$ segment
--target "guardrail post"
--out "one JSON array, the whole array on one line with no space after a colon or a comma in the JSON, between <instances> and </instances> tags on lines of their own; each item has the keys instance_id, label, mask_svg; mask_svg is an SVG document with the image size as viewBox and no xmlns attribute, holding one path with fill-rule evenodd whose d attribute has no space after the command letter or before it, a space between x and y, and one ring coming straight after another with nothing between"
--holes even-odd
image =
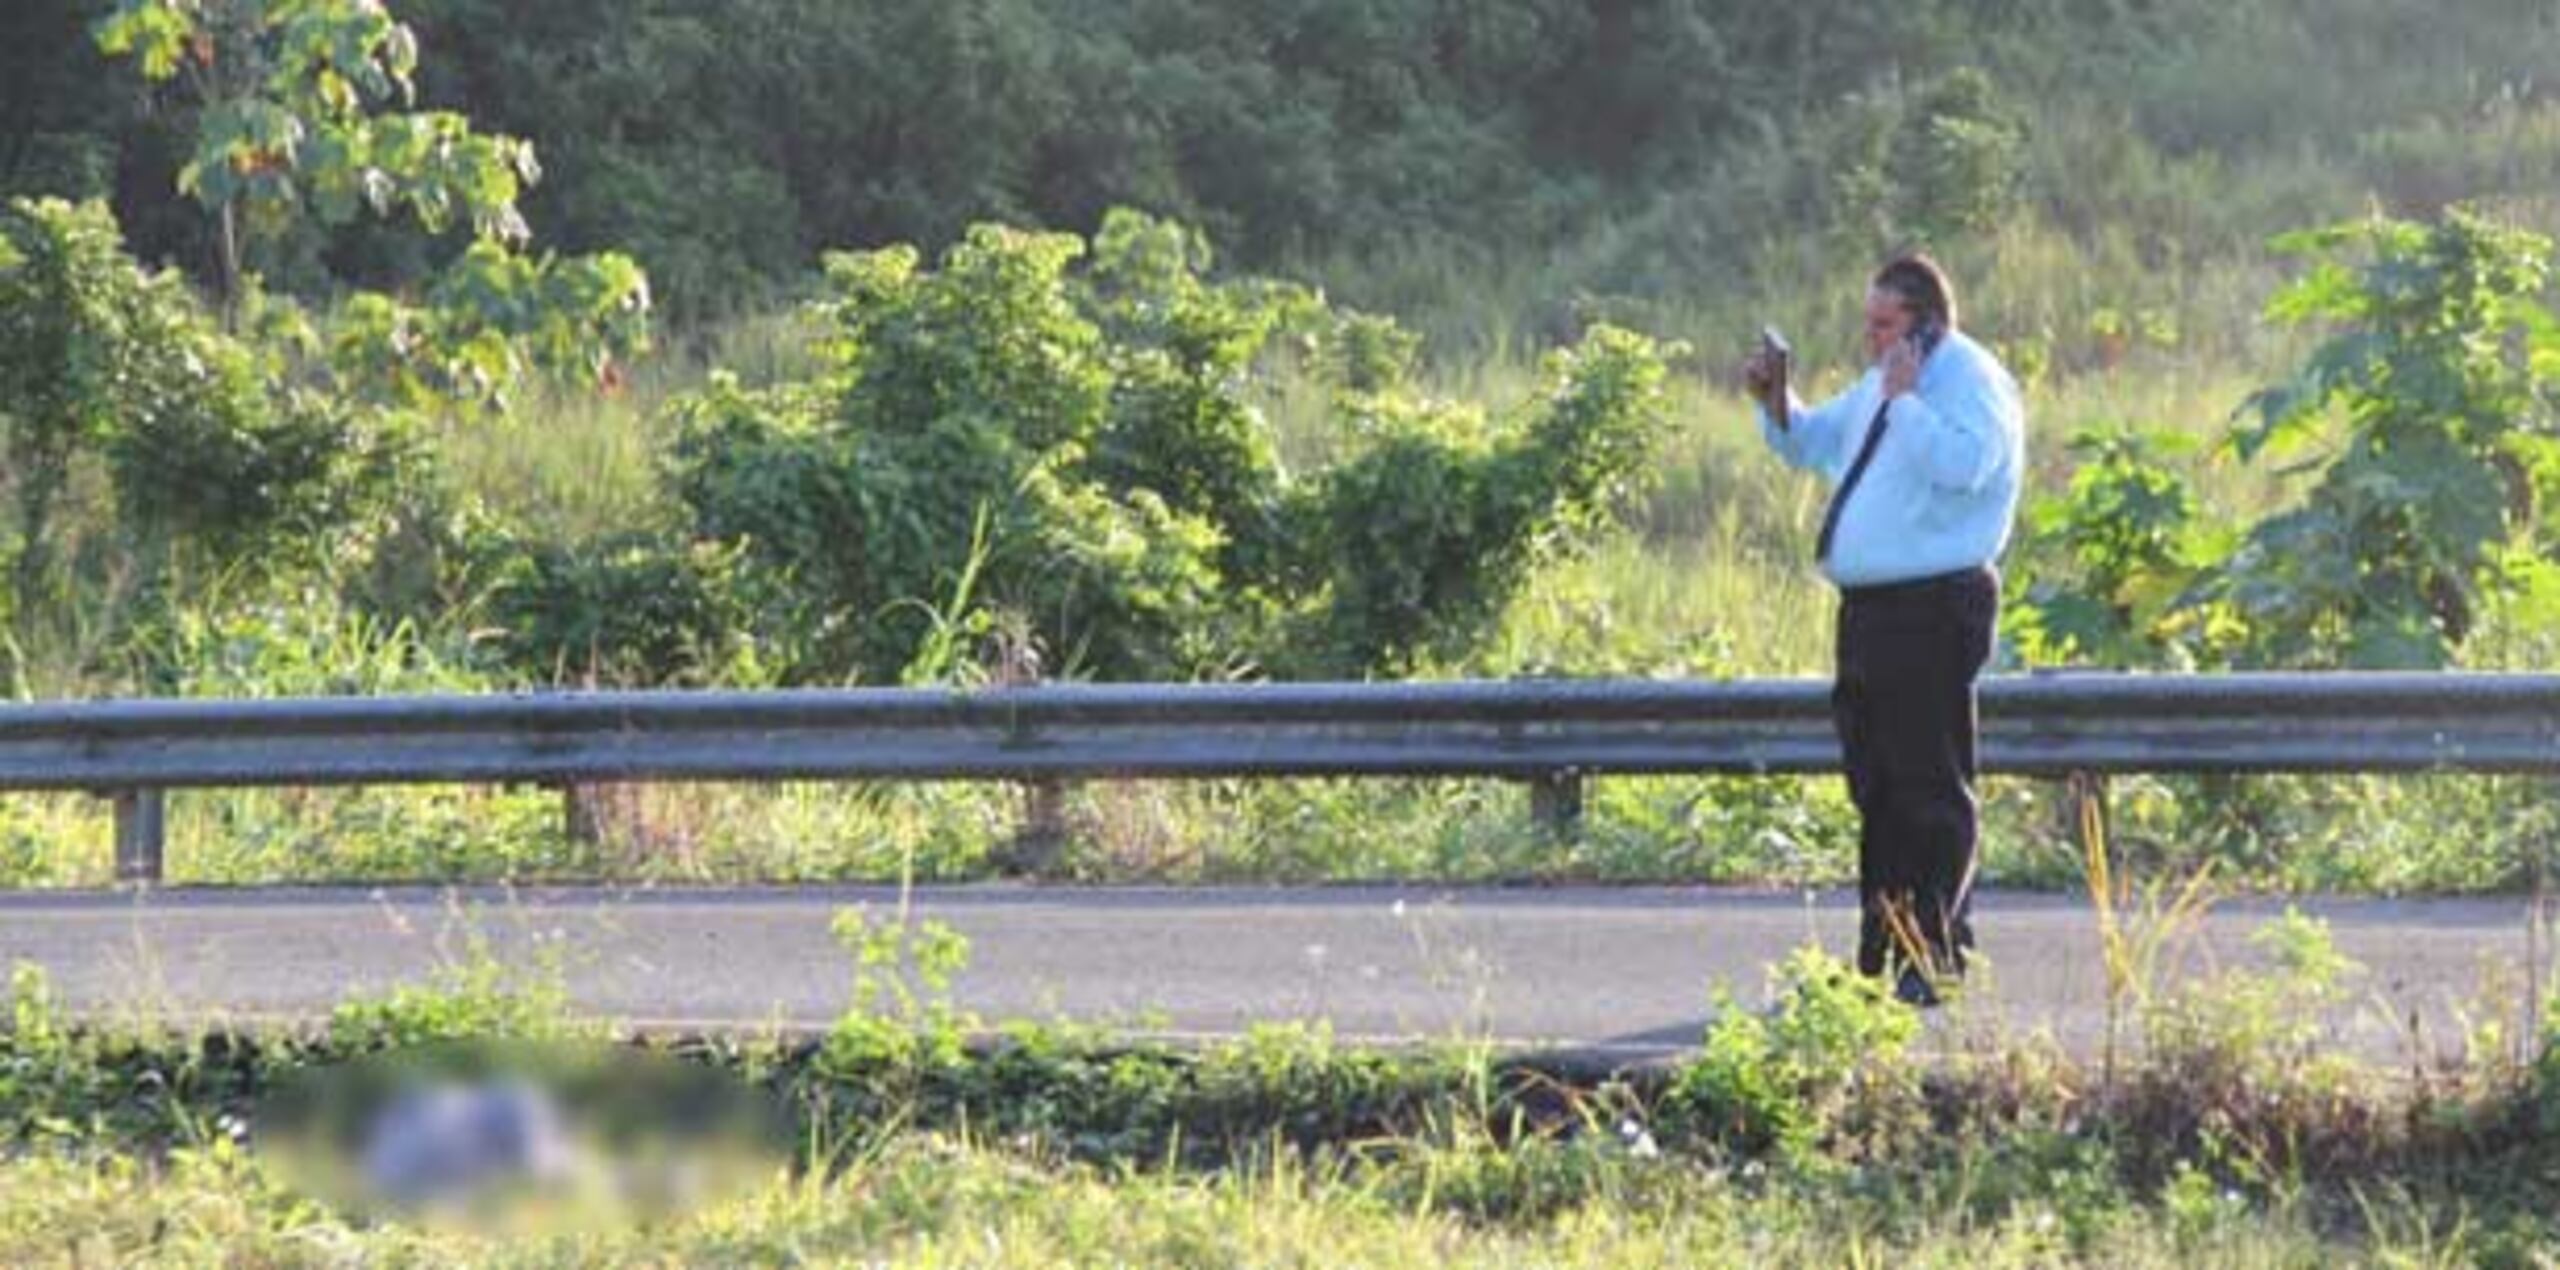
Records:
<instances>
[{"instance_id":1,"label":"guardrail post","mask_svg":"<svg viewBox=\"0 0 2560 1270\"><path fill-rule=\"evenodd\" d=\"M1054 870L1063 853L1067 837L1064 784L1054 780L1024 782L1022 820L1006 853L1005 865L1013 871L1037 876Z\"/></svg>"},{"instance_id":2,"label":"guardrail post","mask_svg":"<svg viewBox=\"0 0 2560 1270\"><path fill-rule=\"evenodd\" d=\"M597 845L604 840L609 811L608 787L598 783L567 780L548 786L559 791L562 801L562 829L565 841L573 847ZM591 671L582 684L565 690L571 692L592 692L598 687ZM543 684L533 689L538 697L562 693L564 689L555 685Z\"/></svg>"},{"instance_id":3,"label":"guardrail post","mask_svg":"<svg viewBox=\"0 0 2560 1270\"><path fill-rule=\"evenodd\" d=\"M118 789L110 794L114 813L116 878L121 882L150 884L162 881L165 840L165 793L157 788Z\"/></svg>"},{"instance_id":4,"label":"guardrail post","mask_svg":"<svg viewBox=\"0 0 2560 1270\"><path fill-rule=\"evenodd\" d=\"M1022 816L1014 837L1002 853L1000 864L1008 871L1037 877L1056 871L1068 840L1065 782L1053 779L1037 779L1022 782ZM992 646L995 686L1000 690L1038 686L1043 679L1040 652L1027 631L1011 630L998 633Z\"/></svg>"},{"instance_id":5,"label":"guardrail post","mask_svg":"<svg viewBox=\"0 0 2560 1270\"><path fill-rule=\"evenodd\" d=\"M1583 820L1585 797L1585 779L1577 769L1562 769L1534 777L1529 782L1531 817L1540 834L1562 841L1579 839Z\"/></svg>"},{"instance_id":6,"label":"guardrail post","mask_svg":"<svg viewBox=\"0 0 2560 1270\"><path fill-rule=\"evenodd\" d=\"M2546 1005L2553 1001L2546 979L2552 944L2552 864L2560 855L2560 838L2547 836L2533 844L2532 895L2527 921L2526 986L2521 1036L2530 1037L2548 1034L2545 1029L2560 1021L2560 1006ZM2545 782L2545 796L2560 801L2560 781Z\"/></svg>"},{"instance_id":7,"label":"guardrail post","mask_svg":"<svg viewBox=\"0 0 2560 1270\"><path fill-rule=\"evenodd\" d=\"M586 847L602 841L602 816L596 787L572 782L559 785L563 807L563 829L567 842Z\"/></svg>"}]
</instances>

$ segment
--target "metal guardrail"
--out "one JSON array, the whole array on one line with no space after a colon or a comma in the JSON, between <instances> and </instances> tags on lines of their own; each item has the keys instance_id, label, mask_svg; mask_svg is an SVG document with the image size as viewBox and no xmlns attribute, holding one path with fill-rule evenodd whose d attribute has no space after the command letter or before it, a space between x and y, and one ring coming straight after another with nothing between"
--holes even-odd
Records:
<instances>
[{"instance_id":1,"label":"metal guardrail","mask_svg":"<svg viewBox=\"0 0 2560 1270\"><path fill-rule=\"evenodd\" d=\"M1806 773L1838 770L1826 682L1805 680L1705 682L1517 680L1492 682L1166 686L1057 684L970 691L603 692L467 697L57 703L0 707L0 789L96 790L118 799L119 874L144 881L159 876L163 790L188 787L462 783L578 784L633 781L836 779L1052 781L1088 779L1325 776L1489 776L1527 781L1540 819L1563 828L1578 816L1585 776L1642 773ZM1990 772L2050 777L2131 772L2560 772L2560 675L2394 674L2139 675L2067 673L1991 678L1982 685L1984 767Z\"/></svg>"}]
</instances>

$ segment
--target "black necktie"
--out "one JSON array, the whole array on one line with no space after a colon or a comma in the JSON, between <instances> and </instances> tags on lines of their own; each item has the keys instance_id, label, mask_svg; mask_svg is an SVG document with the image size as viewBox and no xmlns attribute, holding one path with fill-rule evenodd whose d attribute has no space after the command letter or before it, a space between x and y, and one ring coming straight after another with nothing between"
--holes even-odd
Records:
<instances>
[{"instance_id":1,"label":"black necktie","mask_svg":"<svg viewBox=\"0 0 2560 1270\"><path fill-rule=\"evenodd\" d=\"M1880 406L1868 430L1862 446L1830 503L1817 541L1817 562L1827 561L1844 507L1866 471L1885 433L1889 420L1890 398Z\"/></svg>"}]
</instances>

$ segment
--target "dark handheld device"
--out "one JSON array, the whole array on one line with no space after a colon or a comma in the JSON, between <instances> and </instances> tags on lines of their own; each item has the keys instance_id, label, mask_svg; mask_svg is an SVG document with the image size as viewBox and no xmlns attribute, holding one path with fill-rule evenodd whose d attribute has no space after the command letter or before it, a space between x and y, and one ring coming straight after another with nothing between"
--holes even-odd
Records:
<instances>
[{"instance_id":1,"label":"dark handheld device","mask_svg":"<svg viewBox=\"0 0 2560 1270\"><path fill-rule=\"evenodd\" d=\"M1789 390L1792 350L1785 338L1774 327L1764 326L1761 332L1761 348L1764 363L1768 371L1762 403L1774 425L1782 430L1790 426Z\"/></svg>"},{"instance_id":2,"label":"dark handheld device","mask_svg":"<svg viewBox=\"0 0 2560 1270\"><path fill-rule=\"evenodd\" d=\"M1944 337L1945 329L1935 319L1925 315L1915 316L1912 327L1906 338L1913 346L1918 359L1925 360L1935 349Z\"/></svg>"}]
</instances>

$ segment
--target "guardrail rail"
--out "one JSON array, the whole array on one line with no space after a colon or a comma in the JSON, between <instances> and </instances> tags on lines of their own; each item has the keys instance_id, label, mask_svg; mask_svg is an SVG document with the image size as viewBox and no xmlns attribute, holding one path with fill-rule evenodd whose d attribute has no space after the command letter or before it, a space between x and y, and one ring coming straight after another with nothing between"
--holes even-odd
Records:
<instances>
[{"instance_id":1,"label":"guardrail rail","mask_svg":"<svg viewBox=\"0 0 2560 1270\"><path fill-rule=\"evenodd\" d=\"M1614 774L1780 774L1839 770L1824 680L1653 681L1534 680L1232 685L1049 684L968 691L893 689L543 693L492 696L62 702L0 707L0 790L88 790L115 800L118 876L147 883L162 875L165 791L187 788L462 783L579 785L630 781L985 780L1050 788L1069 780L1252 777L1495 777L1523 781L1540 824L1571 833L1589 777ZM1992 774L2093 778L2128 772L2560 772L2560 675L2416 673L2170 675L2051 673L1986 678L1981 689L1983 767Z\"/></svg>"}]
</instances>

